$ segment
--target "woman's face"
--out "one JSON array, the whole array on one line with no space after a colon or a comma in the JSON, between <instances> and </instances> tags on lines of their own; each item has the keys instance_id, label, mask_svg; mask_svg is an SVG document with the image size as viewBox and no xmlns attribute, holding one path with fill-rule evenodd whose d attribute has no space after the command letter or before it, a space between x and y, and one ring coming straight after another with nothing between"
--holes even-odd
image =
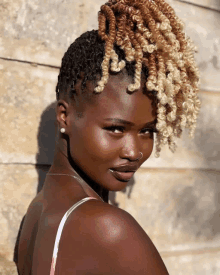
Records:
<instances>
[{"instance_id":1,"label":"woman's face","mask_svg":"<svg viewBox=\"0 0 220 275\"><path fill-rule=\"evenodd\" d=\"M97 99L93 104L84 106L82 102L78 106L83 109L83 117L77 118L76 108L72 107L69 113L69 123L68 130L70 150L70 155L75 163L87 176L106 189L110 191L118 191L125 188L129 179L125 179L118 174L113 172L111 169L124 164L136 164L138 169L150 156L153 148L153 131L155 131L156 110L153 106L152 101L146 94L142 94L145 81L142 80L142 84L140 89L132 94L127 94L127 87L134 80L125 74L121 73L117 75L110 75L109 80L102 93L94 95ZM95 86L90 83L88 86L91 94ZM122 121L127 121L126 125ZM129 177L130 173L125 174ZM141 159L141 152L143 156Z\"/></svg>"}]
</instances>

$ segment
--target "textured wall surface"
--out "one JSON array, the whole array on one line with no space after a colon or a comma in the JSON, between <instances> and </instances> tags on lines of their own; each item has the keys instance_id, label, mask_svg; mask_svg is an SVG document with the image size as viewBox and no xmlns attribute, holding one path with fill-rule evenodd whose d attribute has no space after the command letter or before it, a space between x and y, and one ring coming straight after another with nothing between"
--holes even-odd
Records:
<instances>
[{"instance_id":1,"label":"textured wall surface","mask_svg":"<svg viewBox=\"0 0 220 275\"><path fill-rule=\"evenodd\" d=\"M126 189L116 194L111 193L111 203L119 206L133 215L153 241L161 254L170 274L175 275L187 274L198 275L206 274L215 275L220 274L220 183L220 127L219 123L220 89L220 2L216 0L167 0L174 8L177 14L185 23L187 33L198 47L197 60L201 74L201 90L199 94L202 104L196 134L193 140L189 139L186 132L178 143L178 147L175 154L164 148L158 160L153 155L144 164L129 183ZM1 0L0 7L0 118L0 244L0 275L13 275L17 273L12 262L13 250L21 220L30 202L42 187L45 175L52 161L55 142L55 88L62 56L71 42L83 32L97 27L97 11L104 0L67 0L63 1L25 0Z\"/></svg>"},{"instance_id":2,"label":"textured wall surface","mask_svg":"<svg viewBox=\"0 0 220 275\"><path fill-rule=\"evenodd\" d=\"M202 7L219 11L220 9L220 4L219 0L175 0L177 1L184 2L190 4L196 5Z\"/></svg>"}]
</instances>

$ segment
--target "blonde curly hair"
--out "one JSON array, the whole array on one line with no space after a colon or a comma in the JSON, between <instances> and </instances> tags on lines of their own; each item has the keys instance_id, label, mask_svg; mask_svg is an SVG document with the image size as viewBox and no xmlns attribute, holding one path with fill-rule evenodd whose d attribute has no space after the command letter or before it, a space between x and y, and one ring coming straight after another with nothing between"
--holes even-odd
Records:
<instances>
[{"instance_id":1,"label":"blonde curly hair","mask_svg":"<svg viewBox=\"0 0 220 275\"><path fill-rule=\"evenodd\" d=\"M168 144L171 151L174 152L176 148L175 137L180 137L184 128L188 128L190 137L194 136L198 114L200 109L200 101L197 96L199 89L199 72L194 59L194 55L196 49L191 40L187 38L184 32L184 24L176 15L172 7L163 0L109 0L106 4L102 5L98 15L99 24L99 28L98 32L101 39L105 41L105 53L102 64L102 77L95 89L95 93L101 93L108 81L109 75L109 69L114 72L120 72L125 66L125 60L120 61L114 49L114 44L118 45L125 53L125 58L127 62L135 61L135 71L134 82L128 86L128 90L132 92L140 88L141 74L143 65L148 66L149 74L146 84L147 91L157 91L157 121L156 152L155 156L159 157L162 145Z\"/></svg>"}]
</instances>

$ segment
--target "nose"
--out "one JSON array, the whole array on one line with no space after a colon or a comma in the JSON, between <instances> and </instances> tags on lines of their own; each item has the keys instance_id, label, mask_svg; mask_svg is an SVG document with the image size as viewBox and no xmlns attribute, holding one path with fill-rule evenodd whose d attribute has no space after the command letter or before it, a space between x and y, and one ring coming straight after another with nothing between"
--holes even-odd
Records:
<instances>
[{"instance_id":1,"label":"nose","mask_svg":"<svg viewBox=\"0 0 220 275\"><path fill-rule=\"evenodd\" d=\"M133 136L128 136L124 142L123 147L121 151L121 158L125 158L131 160L129 161L133 161L137 160L141 158L141 149L140 142L138 138Z\"/></svg>"}]
</instances>

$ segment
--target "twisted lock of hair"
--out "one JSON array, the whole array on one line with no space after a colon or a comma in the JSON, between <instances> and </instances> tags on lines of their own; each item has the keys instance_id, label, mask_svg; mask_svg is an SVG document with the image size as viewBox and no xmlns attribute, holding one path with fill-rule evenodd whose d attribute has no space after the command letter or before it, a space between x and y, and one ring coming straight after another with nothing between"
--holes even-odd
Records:
<instances>
[{"instance_id":1,"label":"twisted lock of hair","mask_svg":"<svg viewBox=\"0 0 220 275\"><path fill-rule=\"evenodd\" d=\"M109 19L109 35L104 34L103 31L106 30L103 26L99 27L101 28L101 32L99 32L99 34L102 38L104 41L106 38L105 54L104 59L102 63L102 77L100 81L98 83L99 86L95 89L96 92L100 92L104 89L104 85L107 83L109 75L108 72L109 68L108 70L109 62L111 57L111 53L113 48L113 44L115 40L116 32L116 23L114 14L112 10L109 6L105 5L104 4L101 8L101 12L106 16L106 19ZM101 24L103 24L103 20L101 20Z\"/></svg>"}]
</instances>

